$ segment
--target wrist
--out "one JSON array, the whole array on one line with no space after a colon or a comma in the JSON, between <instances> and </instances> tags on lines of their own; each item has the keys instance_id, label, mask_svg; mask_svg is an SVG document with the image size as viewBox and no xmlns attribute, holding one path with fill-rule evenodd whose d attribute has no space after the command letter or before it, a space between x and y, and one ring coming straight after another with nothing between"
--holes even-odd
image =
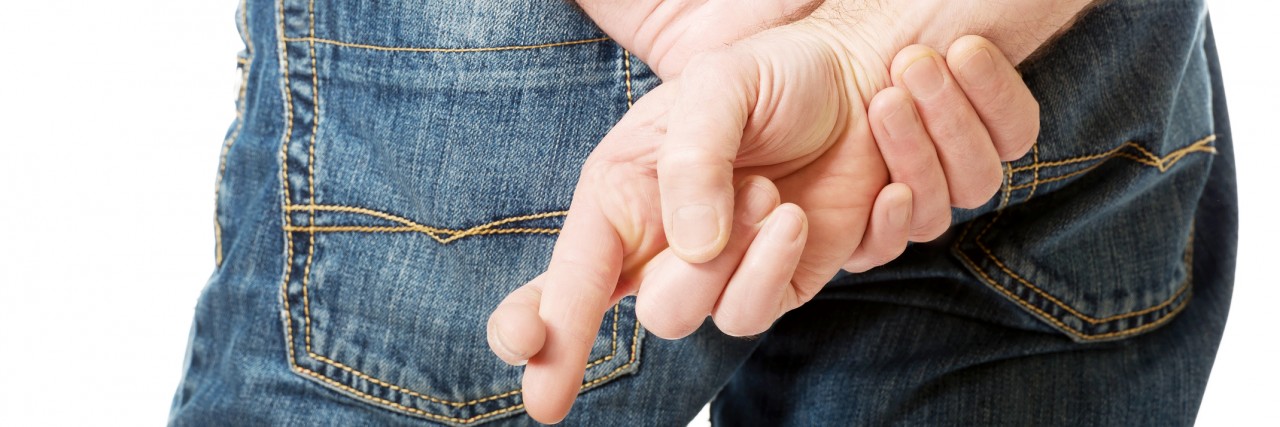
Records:
<instances>
[{"instance_id":1,"label":"wrist","mask_svg":"<svg viewBox=\"0 0 1280 427\"><path fill-rule=\"evenodd\" d=\"M901 49L913 44L922 44L941 52L946 52L951 43L964 35L978 35L990 40L1015 64L1019 63L1071 25L1099 0L1024 0L1008 2L993 2L978 0L899 0L888 2L876 0L828 0L809 17L841 38L856 37L872 45L878 56L889 59Z\"/></svg>"}]
</instances>

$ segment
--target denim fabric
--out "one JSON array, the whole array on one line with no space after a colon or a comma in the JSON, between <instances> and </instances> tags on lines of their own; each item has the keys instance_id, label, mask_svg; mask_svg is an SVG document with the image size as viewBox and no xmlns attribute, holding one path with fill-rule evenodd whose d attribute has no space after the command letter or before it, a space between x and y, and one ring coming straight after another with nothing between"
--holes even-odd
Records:
<instances>
[{"instance_id":1,"label":"denim fabric","mask_svg":"<svg viewBox=\"0 0 1280 427\"><path fill-rule=\"evenodd\" d=\"M521 368L506 366L490 353L484 338L487 316L505 295L544 269L584 158L633 101L660 83L651 70L608 39L567 1L334 2L321 0L247 0L236 17L247 46L239 59L245 82L219 168L216 219L218 265L197 306L183 379L173 401L172 425L529 425L519 391ZM725 337L708 324L688 339L668 341L645 336L628 297L605 314L569 425L684 425L714 396L714 421L726 425L933 424L1172 425L1192 423L1225 320L1234 266L1236 215L1230 135L1208 20L1200 1L1114 1L1097 9L1021 71L1042 105L1042 133L1030 156L1005 165L1006 180L999 194L977 211L957 211L954 230L936 243L913 245L900 260L862 275L839 274L815 301L788 314L763 336L748 340Z\"/></svg>"}]
</instances>

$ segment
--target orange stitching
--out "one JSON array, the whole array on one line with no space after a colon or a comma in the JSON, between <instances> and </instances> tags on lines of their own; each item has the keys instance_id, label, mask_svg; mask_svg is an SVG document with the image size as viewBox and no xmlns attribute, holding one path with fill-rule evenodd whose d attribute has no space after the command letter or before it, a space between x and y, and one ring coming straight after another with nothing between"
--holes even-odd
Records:
<instances>
[{"instance_id":1,"label":"orange stitching","mask_svg":"<svg viewBox=\"0 0 1280 427\"><path fill-rule=\"evenodd\" d=\"M1005 172L1005 180L1002 191L1003 195L997 210L1001 210L1007 206L1010 199L1013 176L1012 173L1012 167L1011 163L1007 162L1002 164L1002 168Z\"/></svg>"},{"instance_id":2,"label":"orange stitching","mask_svg":"<svg viewBox=\"0 0 1280 427\"><path fill-rule=\"evenodd\" d=\"M619 318L619 304L614 304L614 314L611 343L611 353L586 365L587 369L611 359L617 353L617 325Z\"/></svg>"},{"instance_id":3,"label":"orange stitching","mask_svg":"<svg viewBox=\"0 0 1280 427\"><path fill-rule=\"evenodd\" d=\"M1156 168L1161 172L1166 172L1173 166L1188 155L1197 152L1216 154L1216 148L1210 145L1216 139L1216 135L1211 135L1187 146L1174 151L1162 158L1155 155L1133 142L1129 142L1109 151L1078 159L1092 160L1119 157L1128 159L1138 163ZM1104 160L1083 169L1045 179L1036 179L1032 183L1015 186L1014 190L1037 186L1041 184L1062 180L1088 172L1102 165L1106 161ZM1037 170L1041 167L1057 166L1081 161L1072 160L1042 163L1018 167L1015 171L1033 169ZM1120 151L1126 148L1133 148L1141 152L1145 157L1141 157Z\"/></svg>"},{"instance_id":4,"label":"orange stitching","mask_svg":"<svg viewBox=\"0 0 1280 427\"><path fill-rule=\"evenodd\" d=\"M294 38L285 37L284 42L303 42L327 44L344 47L366 49L382 51L431 53L464 53L537 49L595 43L610 40L609 36L605 37L530 45L520 45L489 47L457 48L403 47L384 46L354 43L311 37Z\"/></svg>"},{"instance_id":5,"label":"orange stitching","mask_svg":"<svg viewBox=\"0 0 1280 427\"><path fill-rule=\"evenodd\" d=\"M288 285L291 280L293 256L293 233L287 230L291 222L289 211L290 201L288 188L287 155L287 148L291 138L292 124L292 114L291 91L288 82L287 50L282 42L280 48L282 52L280 56L284 66L283 79L286 102L286 128L281 151L281 166L282 188L284 199L282 208L283 224L284 233L287 241L284 277L281 287L281 295L286 317L287 349L290 365L297 369L293 337L291 309L289 303ZM284 0L279 0L277 5L279 9L279 28L280 34L284 34Z\"/></svg>"},{"instance_id":6,"label":"orange stitching","mask_svg":"<svg viewBox=\"0 0 1280 427\"><path fill-rule=\"evenodd\" d=\"M527 215L502 219L464 230L451 230L422 226L404 218L363 208L317 205L315 201L314 166L319 117L318 69L313 40L311 46L311 58L314 105L312 134L310 138L308 169L308 181L311 204L307 206L290 205L287 210L305 210L309 212L310 225L304 228L290 226L286 229L309 231L309 247L307 261L304 269L301 288L303 301L305 330L304 334L305 348L308 355L315 359L353 374L376 384L419 398L460 408L506 397L520 393L519 389L471 400L466 402L458 402L429 396L382 380L314 352L311 346L311 318L309 310L309 285L310 269L315 252L315 231L326 228L356 231L367 227L360 226L336 227L316 227L314 220L316 211L337 211L366 214L406 224L405 231L422 231L444 244L463 237L474 235L528 232L539 233L557 233L559 229L532 229L528 228L500 229L491 228L509 223L560 215L556 212ZM614 306L615 316L612 349L612 353L589 363L587 369L612 359L616 353L617 304ZM309 1L310 31L314 36L314 0ZM439 238L436 233L451 235L446 238Z\"/></svg>"},{"instance_id":7,"label":"orange stitching","mask_svg":"<svg viewBox=\"0 0 1280 427\"><path fill-rule=\"evenodd\" d=\"M315 206L315 190L314 177L315 149L320 117L319 105L320 99L318 84L318 77L316 53L314 43L311 43L310 48L312 78L313 114L312 120L313 124L308 149L308 185L310 204ZM308 251L302 279L302 291L305 328L304 339L306 352L311 355L311 317L309 311L308 283L310 275L310 270L315 252L315 233L308 233ZM314 0L308 2L308 11L310 19L310 34L314 36ZM310 212L307 217L311 227L315 227L315 212Z\"/></svg>"},{"instance_id":8,"label":"orange stitching","mask_svg":"<svg viewBox=\"0 0 1280 427\"><path fill-rule=\"evenodd\" d=\"M288 231L315 233L332 233L345 232L368 233L389 233L420 232L426 234L431 233L420 228L402 226L398 227L392 226L289 226ZM467 236L510 234L557 234L561 230L552 228L503 228L497 229L480 230ZM450 241L455 239L440 239Z\"/></svg>"},{"instance_id":9,"label":"orange stitching","mask_svg":"<svg viewBox=\"0 0 1280 427\"><path fill-rule=\"evenodd\" d=\"M411 227L427 229L439 233L446 233L452 231L450 230L425 226L405 218L387 213L366 208L342 205L292 205L287 207L288 210L325 211L351 213L367 215L386 220L400 223Z\"/></svg>"},{"instance_id":10,"label":"orange stitching","mask_svg":"<svg viewBox=\"0 0 1280 427\"><path fill-rule=\"evenodd\" d=\"M403 228L426 232L436 238L432 231L454 234L442 243L470 235L499 234L523 232L532 233L554 233L560 230L527 228L492 229L497 226L514 222L566 215L567 211L549 212L502 219L464 230L451 230L422 226L404 218L364 208L341 206L316 205L314 199L314 148L318 124L318 111L315 114L309 160L309 184L311 188L311 206L292 205L288 192L288 146L292 131L292 113L291 90L288 84L287 52L284 53L285 65L284 79L287 105L287 127L282 153L282 178L285 203L283 207L285 220L284 230L288 241L284 281L280 290L285 310L289 360L292 369L360 397L404 411L435 419L466 423L524 408L523 403L464 419L439 415L369 395L297 364L294 351L291 309L289 305L288 286L290 281L293 252L292 232L303 230L311 231L307 267L304 271L303 284L304 313L308 324L306 334L308 354L316 359L348 371L370 381L407 394L458 407L472 405L521 393L519 389L465 402L450 402L417 393L410 390L383 382L347 366L314 353L310 351L309 301L307 289L311 259L314 253L315 238L314 231L323 228L314 226L314 211L333 211L363 214L406 224ZM528 49L586 43L607 40L608 38L596 39L531 46L520 46L504 48L454 49L412 49L382 48L379 50L399 50L461 52ZM579 389L584 389L612 378L636 362L640 325L636 321L629 360L606 375L585 383ZM372 46L360 46L314 38L314 0L310 5L312 37L306 39L312 43L313 90L318 91L318 75L315 64L314 43L330 43L352 47L381 48ZM614 358L617 350L617 329L620 307L615 303L611 353L585 366L589 368ZM311 212L309 228L290 226L289 211L304 210ZM629 56L627 66L628 107L631 107ZM283 34L284 20L283 0L279 0L281 34ZM315 106L318 110L319 95L315 92ZM285 37L284 41L299 41Z\"/></svg>"},{"instance_id":11,"label":"orange stitching","mask_svg":"<svg viewBox=\"0 0 1280 427\"><path fill-rule=\"evenodd\" d=\"M1034 185L1050 183L1070 178L1094 170L1106 162L1099 162L1082 169L1061 175L1055 176L1030 183L1018 185L1013 188L1016 190L1024 189Z\"/></svg>"},{"instance_id":12,"label":"orange stitching","mask_svg":"<svg viewBox=\"0 0 1280 427\"><path fill-rule=\"evenodd\" d=\"M481 235L522 233L539 234L551 234L558 233L558 229L546 228L509 228L495 229L495 227L512 223L567 215L567 211L555 211L510 217L475 226L465 229L450 229L427 226L399 216L366 208L341 205L291 205L286 207L286 211L327 211L360 214L399 223L404 227L357 226L325 226L291 227L295 231L320 232L375 232L379 233L400 232L420 232L428 235L443 245L465 237Z\"/></svg>"},{"instance_id":13,"label":"orange stitching","mask_svg":"<svg viewBox=\"0 0 1280 427\"><path fill-rule=\"evenodd\" d=\"M1162 158L1155 155L1137 144L1133 144L1133 148L1141 152L1148 160L1143 160L1127 153L1117 153L1119 155L1159 169L1161 172L1165 172L1184 157L1189 154L1197 152L1204 152L1213 154L1217 153L1217 149L1209 144L1216 140L1216 135L1210 135L1190 145L1174 151L1168 154Z\"/></svg>"},{"instance_id":14,"label":"orange stitching","mask_svg":"<svg viewBox=\"0 0 1280 427\"><path fill-rule=\"evenodd\" d=\"M415 408L411 408L383 399L369 395L346 385L333 380L320 374L295 364L293 370L311 376L331 385L360 397L380 403L400 410L434 419L451 421L466 424L481 419L525 408L523 403L481 414L465 419L444 416L431 413ZM581 385L580 390L585 389L617 376L620 372L629 367L636 361L636 350L640 328L638 321L634 330L630 357L628 362L616 368L606 375Z\"/></svg>"},{"instance_id":15,"label":"orange stitching","mask_svg":"<svg viewBox=\"0 0 1280 427\"><path fill-rule=\"evenodd\" d=\"M423 399L460 408L507 397L521 393L519 389L462 402L438 398L416 392L405 387L392 384L364 373L356 369L313 352L308 348L308 355L316 359L349 372L366 380L393 390ZM617 340L618 315L620 310L619 305L615 304L613 309L614 313L613 331L612 352L587 364L585 368L590 368L609 360L616 356L617 346Z\"/></svg>"},{"instance_id":16,"label":"orange stitching","mask_svg":"<svg viewBox=\"0 0 1280 427\"><path fill-rule=\"evenodd\" d=\"M440 415L432 413L419 409L407 407L387 400L369 395L310 370L294 364L294 370L320 380L326 383L364 399L373 401L403 411L438 420L450 421L464 424L473 422L477 420L523 409L524 405L523 403L481 414L465 419Z\"/></svg>"},{"instance_id":17,"label":"orange stitching","mask_svg":"<svg viewBox=\"0 0 1280 427\"><path fill-rule=\"evenodd\" d=\"M632 343L628 362L616 368L608 374L604 376L583 384L580 388L580 390L590 387L612 378L623 369L633 364L637 359L637 348L639 341L640 324L637 319L633 332Z\"/></svg>"},{"instance_id":18,"label":"orange stitching","mask_svg":"<svg viewBox=\"0 0 1280 427\"><path fill-rule=\"evenodd\" d=\"M221 266L223 259L223 251L220 218L219 220L220 191L226 168L227 157L232 145L239 135L243 127L244 114L246 103L247 86L251 63L248 58L237 57L237 63L242 66L241 72L242 76L237 97L236 125L232 132L224 142L219 161L219 168L215 183L215 266ZM245 43L249 58L254 56L254 51L247 19L247 0L242 0L240 5L241 33Z\"/></svg>"},{"instance_id":19,"label":"orange stitching","mask_svg":"<svg viewBox=\"0 0 1280 427\"><path fill-rule=\"evenodd\" d=\"M624 61L625 83L626 89L626 95L628 110L633 106L632 80L631 75L631 56L628 50L623 49Z\"/></svg>"},{"instance_id":20,"label":"orange stitching","mask_svg":"<svg viewBox=\"0 0 1280 427\"><path fill-rule=\"evenodd\" d=\"M1161 309L1175 301L1186 290L1189 283L1181 287L1173 296L1159 304L1139 311L1119 314L1099 319L1083 314L1046 292L1037 287L1010 269L982 242L982 238L1000 218L1002 212L997 212L991 221L975 237L974 242L1001 270L1011 277L1025 285L1039 295L1072 314L1091 324L1097 324L1125 318L1137 316Z\"/></svg>"},{"instance_id":21,"label":"orange stitching","mask_svg":"<svg viewBox=\"0 0 1280 427\"><path fill-rule=\"evenodd\" d=\"M293 125L292 92L289 81L289 70L287 46L281 41L279 48L282 52L280 56L283 70L282 74L285 98L286 122L286 127L281 150L281 166L282 188L284 201L283 205L285 212L285 226L289 225L291 221L287 210L292 204L289 188L288 157L288 149L291 139ZM279 14L279 34L284 35L284 0L278 0Z\"/></svg>"},{"instance_id":22,"label":"orange stitching","mask_svg":"<svg viewBox=\"0 0 1280 427\"><path fill-rule=\"evenodd\" d=\"M312 353L308 353L311 357L349 372L368 381L390 389L399 392L430 401L452 406L459 408L511 396L520 393L519 389L513 390L507 392L465 402L458 402L445 400L422 394L406 388L385 382L339 362L327 358L318 354Z\"/></svg>"},{"instance_id":23,"label":"orange stitching","mask_svg":"<svg viewBox=\"0 0 1280 427\"><path fill-rule=\"evenodd\" d=\"M318 77L318 72L315 45L313 41L310 45L312 80L313 109L312 130L308 152L308 180L310 204L315 206L315 171L314 167L315 159L315 150L318 131L318 126L320 119L320 99ZM310 35L314 37L315 31L315 23L314 10L315 0L310 0L308 8L310 24ZM314 226L314 212L309 215L311 224Z\"/></svg>"},{"instance_id":24,"label":"orange stitching","mask_svg":"<svg viewBox=\"0 0 1280 427\"><path fill-rule=\"evenodd\" d=\"M1088 161L1106 157L1126 147L1123 145L1101 153L1056 161L1045 162L1041 163L1036 162L1018 167L1014 169L1014 173L1022 172L1038 168L1045 168L1061 166Z\"/></svg>"},{"instance_id":25,"label":"orange stitching","mask_svg":"<svg viewBox=\"0 0 1280 427\"><path fill-rule=\"evenodd\" d=\"M308 250L306 263L304 269L301 287L302 291L304 314L305 329L304 338L306 351L311 354L311 318L309 311L308 283L312 261L315 250L315 234L309 234Z\"/></svg>"},{"instance_id":26,"label":"orange stitching","mask_svg":"<svg viewBox=\"0 0 1280 427\"><path fill-rule=\"evenodd\" d=\"M1019 172L1033 169L1037 167L1044 168L1060 166L1092 160L1107 157L1127 147L1131 147L1140 151L1154 161L1161 162L1160 158L1133 141L1127 141L1126 143L1105 152L1061 160L1026 165L1016 168L1013 172ZM1192 147L1206 144L1216 140L1216 135L1210 135L1195 142L1187 147L1177 150L1171 154L1188 149Z\"/></svg>"},{"instance_id":27,"label":"orange stitching","mask_svg":"<svg viewBox=\"0 0 1280 427\"><path fill-rule=\"evenodd\" d=\"M1039 175L1040 169L1038 153L1039 140L1038 138L1033 144L1033 166L1034 164L1032 186L1026 197L1024 198L1024 202L1029 201L1035 193L1040 182L1040 177Z\"/></svg>"},{"instance_id":28,"label":"orange stitching","mask_svg":"<svg viewBox=\"0 0 1280 427\"><path fill-rule=\"evenodd\" d=\"M963 251L958 251L963 261L975 271L990 285L1020 305L1039 314L1045 319L1070 334L1085 340L1092 340L1136 334L1163 324L1174 315L1181 312L1189 302L1190 298L1186 299L1177 307L1164 316L1140 327L1102 334L1086 335L1066 325L1052 316L1020 298L1001 286L976 265Z\"/></svg>"}]
</instances>

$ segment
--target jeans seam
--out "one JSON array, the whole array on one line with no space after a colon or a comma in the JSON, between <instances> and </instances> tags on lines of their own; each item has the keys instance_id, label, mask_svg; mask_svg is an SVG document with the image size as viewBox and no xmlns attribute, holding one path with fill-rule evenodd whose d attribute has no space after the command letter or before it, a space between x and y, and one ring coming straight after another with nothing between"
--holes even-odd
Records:
<instances>
[{"instance_id":1,"label":"jeans seam","mask_svg":"<svg viewBox=\"0 0 1280 427\"><path fill-rule=\"evenodd\" d=\"M247 58L238 57L237 61L241 72L241 79L237 97L237 104L235 120L235 126L231 133L223 142L220 154L218 171L215 181L214 205L215 215L214 221L215 229L215 266L220 267L223 261L222 225L220 220L221 208L221 191L227 165L227 160L231 147L238 138L243 128L244 116L247 103L246 98L248 80L252 61L255 56L248 21L248 7L247 0L242 0L240 6L241 36L246 48Z\"/></svg>"},{"instance_id":2,"label":"jeans seam","mask_svg":"<svg viewBox=\"0 0 1280 427\"><path fill-rule=\"evenodd\" d=\"M487 47L410 47L388 46L349 42L337 40L315 37L314 33L308 37L284 37L284 42L307 42L313 45L317 43L326 44L342 47L395 52L440 53L469 53L540 49L594 43L608 41L610 37L601 37L528 45L514 45Z\"/></svg>"},{"instance_id":3,"label":"jeans seam","mask_svg":"<svg viewBox=\"0 0 1280 427\"><path fill-rule=\"evenodd\" d=\"M342 232L381 233L416 232L425 234L442 244L448 244L460 239L471 236L501 234L555 234L559 232L559 228L494 228L502 225L547 218L559 217L567 215L567 211L562 210L507 217L463 229L454 229L425 225L401 216L365 207L348 205L291 205L284 208L288 211L307 211L311 212L324 211L358 214L398 223L401 226L383 226L360 224L349 224L325 226L288 226L287 231L315 233Z\"/></svg>"}]
</instances>

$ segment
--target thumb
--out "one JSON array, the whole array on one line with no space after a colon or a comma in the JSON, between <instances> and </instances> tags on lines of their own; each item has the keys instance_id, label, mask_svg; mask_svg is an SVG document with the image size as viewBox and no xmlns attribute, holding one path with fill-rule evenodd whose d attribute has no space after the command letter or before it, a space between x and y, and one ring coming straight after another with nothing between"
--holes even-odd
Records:
<instances>
[{"instance_id":1,"label":"thumb","mask_svg":"<svg viewBox=\"0 0 1280 427\"><path fill-rule=\"evenodd\" d=\"M748 116L755 102L759 79L757 67L748 55L726 50L701 54L690 61L679 78L677 94L668 118L667 135L659 151L657 171L665 234L674 254L689 263L701 263L711 260L722 251L727 242L732 223L734 191L733 169Z\"/></svg>"}]
</instances>

